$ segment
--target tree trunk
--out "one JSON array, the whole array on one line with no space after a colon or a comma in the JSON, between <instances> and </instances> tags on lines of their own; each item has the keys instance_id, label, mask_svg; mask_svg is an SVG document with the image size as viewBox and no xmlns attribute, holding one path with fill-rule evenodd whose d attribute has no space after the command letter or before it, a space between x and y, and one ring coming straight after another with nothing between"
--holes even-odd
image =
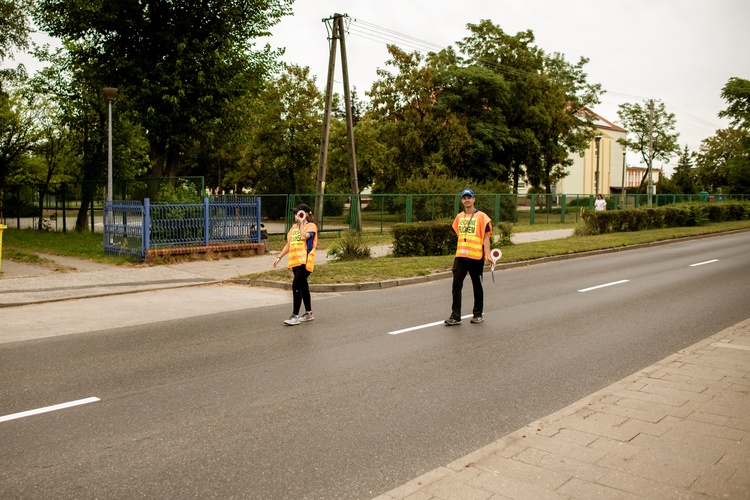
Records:
<instances>
[{"instance_id":1,"label":"tree trunk","mask_svg":"<svg viewBox=\"0 0 750 500\"><path fill-rule=\"evenodd\" d=\"M84 183L82 186L82 193L81 204L79 208L76 220L75 229L78 232L83 232L88 230L88 210L93 200L94 194L94 186L90 183Z\"/></svg>"}]
</instances>

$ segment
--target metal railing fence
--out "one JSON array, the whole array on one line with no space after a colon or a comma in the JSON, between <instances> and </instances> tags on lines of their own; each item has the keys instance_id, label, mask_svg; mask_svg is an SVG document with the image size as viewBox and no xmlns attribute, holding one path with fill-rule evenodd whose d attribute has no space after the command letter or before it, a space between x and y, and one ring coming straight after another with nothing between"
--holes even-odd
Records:
<instances>
[{"instance_id":1,"label":"metal railing fence","mask_svg":"<svg viewBox=\"0 0 750 500\"><path fill-rule=\"evenodd\" d=\"M259 198L218 197L213 199L207 197L200 203L152 203L147 197L143 202L135 201L121 201L105 202L103 217L103 241L105 252L116 255L126 255L134 257L143 258L149 250L156 249L220 245L227 244L261 243L261 202Z\"/></svg>"},{"instance_id":2,"label":"metal railing fence","mask_svg":"<svg viewBox=\"0 0 750 500\"><path fill-rule=\"evenodd\" d=\"M349 194L263 194L250 195L212 196L211 200L234 199L261 199L261 220L265 221L268 234L286 234L293 221L291 209L299 203L305 203L314 208L317 196L323 197L323 214L315 214L315 219L322 233L357 230L357 209L361 212L362 230L386 232L395 224L435 220L451 220L462 208L458 194L373 194L353 196ZM0 199L0 222L11 228L35 228L53 231L68 231L75 227L78 211L82 203L88 203L87 226L91 231L103 231L102 212L107 183L85 183L69 183L42 187L38 185L6 186ZM529 195L477 193L477 207L488 214L495 223L504 222L527 224L549 224L578 222L582 210L593 210L595 196L587 194L550 195L542 194ZM127 201L144 200L148 192L169 181L180 185L190 181L194 186L203 186L202 179L185 178L174 180L135 181L115 184L115 196ZM683 202L708 203L737 200L750 200L750 195L711 194L705 192L696 194L661 194L649 195L654 207ZM648 207L649 194L605 194L608 210ZM158 230L165 232L176 230L168 225ZM200 215L185 212L186 217L194 219Z\"/></svg>"}]
</instances>

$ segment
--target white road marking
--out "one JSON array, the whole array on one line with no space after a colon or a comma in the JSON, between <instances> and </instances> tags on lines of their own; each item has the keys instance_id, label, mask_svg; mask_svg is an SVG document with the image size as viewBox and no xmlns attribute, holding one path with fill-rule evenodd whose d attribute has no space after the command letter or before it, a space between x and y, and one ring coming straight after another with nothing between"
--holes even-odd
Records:
<instances>
[{"instance_id":1,"label":"white road marking","mask_svg":"<svg viewBox=\"0 0 750 500\"><path fill-rule=\"evenodd\" d=\"M22 418L30 416L54 411L91 403L100 401L100 399L96 397L90 397L84 399L73 401L22 412L12 414L3 416L0 416L0 423L15 419Z\"/></svg>"},{"instance_id":2,"label":"white road marking","mask_svg":"<svg viewBox=\"0 0 750 500\"><path fill-rule=\"evenodd\" d=\"M395 335L411 331L422 329L444 324L444 320L436 322L420 325L399 330L389 332L387 333L391 335ZM472 318L472 314L462 316L462 319Z\"/></svg>"},{"instance_id":3,"label":"white road marking","mask_svg":"<svg viewBox=\"0 0 750 500\"><path fill-rule=\"evenodd\" d=\"M629 280L620 280L613 282L599 285L583 289L578 290L578 292L587 292L593 290L611 286L624 283L629 282Z\"/></svg>"},{"instance_id":4,"label":"white road marking","mask_svg":"<svg viewBox=\"0 0 750 500\"><path fill-rule=\"evenodd\" d=\"M689 267L693 267L700 266L706 264L717 262L719 261L718 259L714 259L712 260L706 261L693 264L690 264Z\"/></svg>"}]
</instances>

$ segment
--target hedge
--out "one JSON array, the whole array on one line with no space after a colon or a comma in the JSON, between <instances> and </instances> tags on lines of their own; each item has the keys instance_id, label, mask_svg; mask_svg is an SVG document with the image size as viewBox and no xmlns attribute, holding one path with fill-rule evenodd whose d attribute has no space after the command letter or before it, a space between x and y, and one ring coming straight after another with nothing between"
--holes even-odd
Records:
<instances>
[{"instance_id":1,"label":"hedge","mask_svg":"<svg viewBox=\"0 0 750 500\"><path fill-rule=\"evenodd\" d=\"M693 204L671 205L665 207L632 209L608 211L585 211L582 215L585 231L589 234L597 234L677 227L696 226L709 223L739 220L744 220L750 218L750 202L726 202L713 204Z\"/></svg>"},{"instance_id":2,"label":"hedge","mask_svg":"<svg viewBox=\"0 0 750 500\"><path fill-rule=\"evenodd\" d=\"M409 256L434 256L449 255L454 253L457 245L457 237L450 222L429 221L409 224L396 224L393 228L393 255L398 257Z\"/></svg>"}]
</instances>

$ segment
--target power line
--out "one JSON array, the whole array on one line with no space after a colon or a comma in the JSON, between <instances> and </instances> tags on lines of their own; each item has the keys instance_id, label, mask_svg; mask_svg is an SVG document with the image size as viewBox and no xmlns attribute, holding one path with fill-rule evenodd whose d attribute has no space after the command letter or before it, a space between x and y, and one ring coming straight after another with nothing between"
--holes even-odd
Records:
<instances>
[{"instance_id":1,"label":"power line","mask_svg":"<svg viewBox=\"0 0 750 500\"><path fill-rule=\"evenodd\" d=\"M363 30L380 34L381 36L392 40L394 38L403 40L413 45L425 46L428 50L439 51L445 48L444 46L427 41L408 35L386 28L379 26L357 18L355 18L349 28L354 27L358 25L362 26Z\"/></svg>"}]
</instances>

